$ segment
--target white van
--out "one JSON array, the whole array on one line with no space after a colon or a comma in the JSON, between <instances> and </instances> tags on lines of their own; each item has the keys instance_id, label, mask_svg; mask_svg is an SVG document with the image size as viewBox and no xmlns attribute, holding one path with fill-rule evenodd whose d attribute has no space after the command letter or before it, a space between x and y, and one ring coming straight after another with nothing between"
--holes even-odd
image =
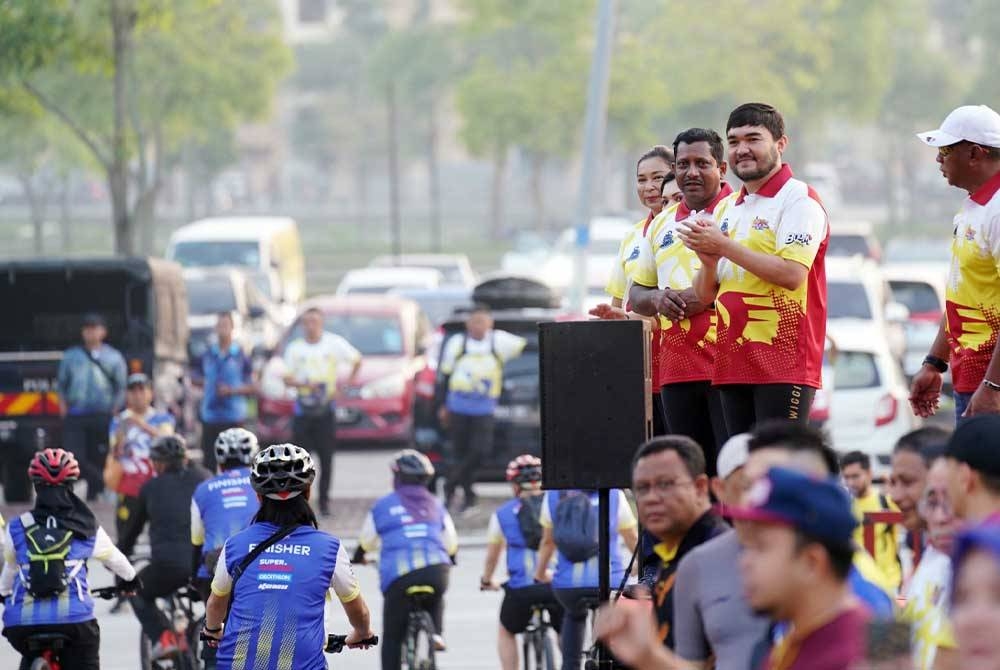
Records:
<instances>
[{"instance_id":1,"label":"white van","mask_svg":"<svg viewBox=\"0 0 1000 670\"><path fill-rule=\"evenodd\" d=\"M255 282L261 290L275 302L293 305L304 299L306 291L304 258L297 224L293 219L284 217L221 217L200 220L178 228L171 236L165 256L185 267L235 266L243 269Z\"/></svg>"}]
</instances>

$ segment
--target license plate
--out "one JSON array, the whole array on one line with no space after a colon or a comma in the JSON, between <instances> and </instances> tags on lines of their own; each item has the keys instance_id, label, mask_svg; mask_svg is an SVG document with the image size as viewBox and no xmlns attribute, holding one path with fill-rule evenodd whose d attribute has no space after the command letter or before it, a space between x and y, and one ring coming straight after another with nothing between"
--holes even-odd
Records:
<instances>
[{"instance_id":1,"label":"license plate","mask_svg":"<svg viewBox=\"0 0 1000 670\"><path fill-rule=\"evenodd\" d=\"M357 421L359 417L357 411L351 408L343 407L336 407L335 413L337 421L341 423L352 423Z\"/></svg>"}]
</instances>

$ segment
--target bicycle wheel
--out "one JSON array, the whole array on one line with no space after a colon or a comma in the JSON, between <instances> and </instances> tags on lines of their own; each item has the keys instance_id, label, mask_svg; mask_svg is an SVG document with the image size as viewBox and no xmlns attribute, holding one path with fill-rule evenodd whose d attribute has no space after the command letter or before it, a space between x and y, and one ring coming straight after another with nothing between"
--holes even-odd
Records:
<instances>
[{"instance_id":1,"label":"bicycle wheel","mask_svg":"<svg viewBox=\"0 0 1000 670\"><path fill-rule=\"evenodd\" d=\"M140 670L152 670L152 650L153 644L144 633L140 631L139 635L140 639Z\"/></svg>"},{"instance_id":2,"label":"bicycle wheel","mask_svg":"<svg viewBox=\"0 0 1000 670\"><path fill-rule=\"evenodd\" d=\"M436 632L432 619L426 611L411 613L406 637L404 643L404 669L409 670L436 670L434 643L433 638Z\"/></svg>"},{"instance_id":3,"label":"bicycle wheel","mask_svg":"<svg viewBox=\"0 0 1000 670\"><path fill-rule=\"evenodd\" d=\"M539 670L555 670L556 664L555 654L553 640L547 629L541 631L542 641L542 652L543 664L539 665Z\"/></svg>"}]
</instances>

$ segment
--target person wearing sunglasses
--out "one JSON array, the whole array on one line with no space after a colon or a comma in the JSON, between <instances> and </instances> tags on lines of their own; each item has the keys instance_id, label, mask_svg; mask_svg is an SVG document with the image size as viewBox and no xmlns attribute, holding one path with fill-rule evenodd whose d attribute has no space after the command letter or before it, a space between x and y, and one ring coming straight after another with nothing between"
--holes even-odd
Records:
<instances>
[{"instance_id":1,"label":"person wearing sunglasses","mask_svg":"<svg viewBox=\"0 0 1000 670\"><path fill-rule=\"evenodd\" d=\"M959 667L956 646L948 614L948 608L951 594L952 552L955 535L961 525L953 510L948 492L948 470L943 447L932 448L932 464L927 476L924 492L917 506L927 530L927 545L917 569L904 592L905 602L903 618L911 623L913 664L914 670L948 670Z\"/></svg>"},{"instance_id":2,"label":"person wearing sunglasses","mask_svg":"<svg viewBox=\"0 0 1000 670\"><path fill-rule=\"evenodd\" d=\"M946 309L938 334L921 368L912 380L909 400L915 414L925 418L937 412L942 385L942 375L951 365L957 421L966 416L1000 413L1000 355L996 352L1000 331L1000 232L1000 114L985 105L958 107L946 117L940 129L918 134L921 140L938 150L937 159L942 174L949 184L966 191L968 195L953 220L952 263L946 291Z\"/></svg>"}]
</instances>

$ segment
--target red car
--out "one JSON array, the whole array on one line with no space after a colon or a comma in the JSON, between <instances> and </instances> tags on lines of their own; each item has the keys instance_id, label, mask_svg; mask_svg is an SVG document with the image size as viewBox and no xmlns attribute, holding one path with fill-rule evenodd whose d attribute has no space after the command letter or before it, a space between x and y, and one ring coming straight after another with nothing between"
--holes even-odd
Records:
<instances>
[{"instance_id":1,"label":"red car","mask_svg":"<svg viewBox=\"0 0 1000 670\"><path fill-rule=\"evenodd\" d=\"M424 343L430 331L428 321L415 302L390 295L321 296L305 303L302 310L318 306L325 314L325 330L342 336L362 353L362 364L355 386L341 386L336 402L337 439L341 441L374 444L411 442L413 433L414 377L425 366ZM291 441L295 393L281 382L284 374L283 352L288 343L301 336L301 314L283 336L262 374L257 431L262 443L271 444ZM339 378L346 381L349 370L341 369Z\"/></svg>"}]
</instances>

